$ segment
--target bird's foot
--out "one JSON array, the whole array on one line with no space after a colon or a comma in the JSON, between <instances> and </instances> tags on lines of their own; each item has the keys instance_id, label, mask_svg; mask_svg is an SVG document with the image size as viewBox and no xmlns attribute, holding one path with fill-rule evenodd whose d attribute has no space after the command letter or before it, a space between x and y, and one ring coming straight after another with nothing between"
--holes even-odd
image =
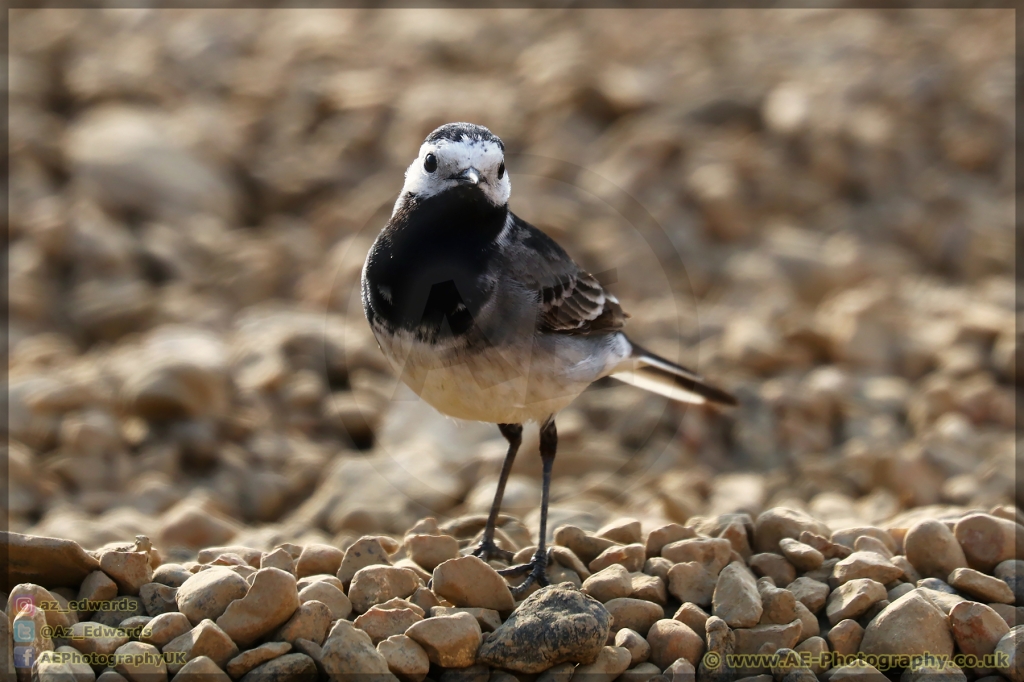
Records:
<instances>
[{"instance_id":1,"label":"bird's foot","mask_svg":"<svg viewBox=\"0 0 1024 682\"><path fill-rule=\"evenodd\" d=\"M492 539L484 539L474 548L470 554L479 558L488 563L491 559L498 559L510 564L514 556L513 552L499 548Z\"/></svg>"},{"instance_id":2,"label":"bird's foot","mask_svg":"<svg viewBox=\"0 0 1024 682\"><path fill-rule=\"evenodd\" d=\"M514 598L519 599L534 582L539 586L543 587L549 584L546 575L546 570L549 559L548 552L541 547L534 555L530 562L496 571L502 576L510 578L526 575L525 579L522 583L509 587Z\"/></svg>"}]
</instances>

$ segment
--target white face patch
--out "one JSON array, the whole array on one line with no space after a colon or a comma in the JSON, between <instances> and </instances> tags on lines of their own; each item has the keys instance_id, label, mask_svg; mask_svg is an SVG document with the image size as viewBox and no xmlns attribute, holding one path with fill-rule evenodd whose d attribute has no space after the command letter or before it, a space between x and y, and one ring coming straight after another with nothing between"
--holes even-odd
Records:
<instances>
[{"instance_id":1,"label":"white face patch","mask_svg":"<svg viewBox=\"0 0 1024 682\"><path fill-rule=\"evenodd\" d=\"M498 178L504 158L503 150L496 142L463 137L459 142L443 139L432 142L426 142L421 146L418 156L407 169L402 194L411 193L420 197L429 197L458 186L463 181L458 176L473 168L479 176L478 186L491 203L501 207L508 202L511 186L507 170ZM428 172L424 166L428 154L435 155L437 166L433 172Z\"/></svg>"}]
</instances>

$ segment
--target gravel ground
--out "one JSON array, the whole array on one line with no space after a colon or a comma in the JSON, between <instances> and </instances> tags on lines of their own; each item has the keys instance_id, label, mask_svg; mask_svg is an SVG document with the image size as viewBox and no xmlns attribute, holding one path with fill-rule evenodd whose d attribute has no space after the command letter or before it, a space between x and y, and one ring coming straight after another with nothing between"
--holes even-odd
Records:
<instances>
[{"instance_id":1,"label":"gravel ground","mask_svg":"<svg viewBox=\"0 0 1024 682\"><path fill-rule=\"evenodd\" d=\"M8 538L36 572L13 572L2 590L54 589L52 599L132 597L132 615L164 617L178 651L198 652L186 673L273 678L356 669L422 679L547 675L545 682L592 674L603 682L696 672L722 680L763 672L700 669L702 653L804 647L885 654L895 631L947 652L1016 651L1016 612L1003 587L1017 593L1015 389L1020 380L1014 280L1014 18L1003 10L795 11L497 11L15 10L11 14L9 194L9 421L7 529L76 543ZM429 129L460 118L487 125L507 143L513 210L552 234L590 271L603 273L631 316L627 330L646 346L687 363L737 393L742 404L729 412L681 407L623 385L597 385L561 415L551 514L557 550L552 584L594 582L582 592L554 587L515 612L489 569L453 555L473 542L491 498L505 445L493 426L445 420L394 382L365 324L355 292L365 251L390 212L405 166ZM536 430L528 431L505 497L504 542L523 552L536 541L540 467ZM517 670L506 651L534 652L529 628L545 610L578 612L579 628L532 670ZM367 572L362 595L342 561L354 549L401 568ZM89 645L140 652L172 642L113 634ZM141 535L152 539L147 563L123 548ZM692 543L665 555L651 536ZM191 607L180 582L195 571L199 581ZM118 627L122 612L76 615ZM790 682L824 670L778 669ZM420 589L437 569L449 588Z\"/></svg>"}]
</instances>

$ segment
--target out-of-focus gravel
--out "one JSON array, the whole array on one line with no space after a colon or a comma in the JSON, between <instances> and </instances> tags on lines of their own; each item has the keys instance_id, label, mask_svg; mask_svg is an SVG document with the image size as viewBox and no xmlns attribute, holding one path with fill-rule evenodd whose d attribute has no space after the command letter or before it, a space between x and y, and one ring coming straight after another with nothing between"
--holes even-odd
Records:
<instances>
[{"instance_id":1,"label":"out-of-focus gravel","mask_svg":"<svg viewBox=\"0 0 1024 682\"><path fill-rule=\"evenodd\" d=\"M1015 387L1020 378L1013 272L1013 16L1004 10L797 11L143 10L13 10L10 63L10 304L8 528L20 533L70 539L91 550L145 533L169 560L193 561L199 548L230 544L269 550L284 542L345 547L364 534L400 537L427 515L443 521L486 511L504 447L493 426L447 421L394 385L353 296L365 250L389 214L406 166L429 129L450 119L480 122L505 139L515 210L557 238L591 271L615 273L610 287L632 314L628 329L647 345L678 357L738 393L742 406L728 413L676 406L623 385L595 386L560 417L551 524L595 531L612 518L634 517L648 530L673 522L695 527L730 513L758 514L776 505L806 511L829 532L856 525L905 530L912 518L953 519L1015 502ZM506 510L536 531L540 470L535 431L529 433L506 494Z\"/></svg>"}]
</instances>

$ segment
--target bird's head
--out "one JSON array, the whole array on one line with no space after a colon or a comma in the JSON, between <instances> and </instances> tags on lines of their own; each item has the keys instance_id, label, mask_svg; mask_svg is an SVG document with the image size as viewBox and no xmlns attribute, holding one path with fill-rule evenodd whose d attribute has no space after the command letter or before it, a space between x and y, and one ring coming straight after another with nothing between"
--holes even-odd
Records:
<instances>
[{"instance_id":1,"label":"bird's head","mask_svg":"<svg viewBox=\"0 0 1024 682\"><path fill-rule=\"evenodd\" d=\"M510 196L511 183L504 162L504 145L500 139L483 126L467 123L449 123L438 128L428 135L420 148L418 156L407 169L402 195L408 193L420 198L425 198L455 189L478 191L494 206L505 206Z\"/></svg>"}]
</instances>

